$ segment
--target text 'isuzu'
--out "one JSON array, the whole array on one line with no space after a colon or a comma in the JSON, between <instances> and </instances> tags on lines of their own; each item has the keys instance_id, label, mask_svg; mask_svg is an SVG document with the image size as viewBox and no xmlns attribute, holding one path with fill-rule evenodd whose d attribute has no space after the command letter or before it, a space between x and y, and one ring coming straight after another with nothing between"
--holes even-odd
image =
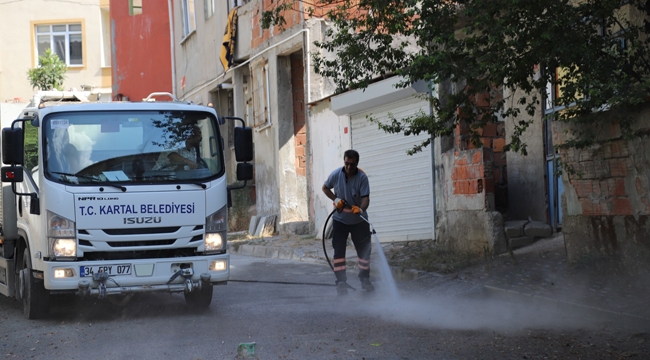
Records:
<instances>
[{"instance_id":1,"label":"text 'isuzu'","mask_svg":"<svg viewBox=\"0 0 650 360\"><path fill-rule=\"evenodd\" d=\"M237 180L245 182L253 178L252 161L253 155L252 132L240 118L220 118L213 108L176 101L110 102L49 101L44 96L35 106L26 108L10 127L2 129L2 235L0 239L0 293L22 300L25 315L30 319L47 315L50 298L59 294L75 294L85 297L124 299L135 293L158 292L183 293L187 304L194 307L208 307L212 301L213 285L226 284L229 279L229 255L226 251L229 193L224 156L224 141L218 126L228 120L242 124L234 128L234 136Z\"/></svg>"}]
</instances>

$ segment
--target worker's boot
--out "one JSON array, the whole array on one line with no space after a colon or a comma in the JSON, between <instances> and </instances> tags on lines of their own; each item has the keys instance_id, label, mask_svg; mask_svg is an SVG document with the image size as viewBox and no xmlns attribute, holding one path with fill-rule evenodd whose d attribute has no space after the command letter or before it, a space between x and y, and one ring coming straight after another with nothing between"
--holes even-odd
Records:
<instances>
[{"instance_id":1,"label":"worker's boot","mask_svg":"<svg viewBox=\"0 0 650 360\"><path fill-rule=\"evenodd\" d=\"M348 294L347 283L344 281L337 281L337 292L339 296L347 295Z\"/></svg>"},{"instance_id":2,"label":"worker's boot","mask_svg":"<svg viewBox=\"0 0 650 360\"><path fill-rule=\"evenodd\" d=\"M371 292L375 290L374 285L370 282L369 278L366 278L364 277L360 279L362 285L362 289L366 291L367 292Z\"/></svg>"}]
</instances>

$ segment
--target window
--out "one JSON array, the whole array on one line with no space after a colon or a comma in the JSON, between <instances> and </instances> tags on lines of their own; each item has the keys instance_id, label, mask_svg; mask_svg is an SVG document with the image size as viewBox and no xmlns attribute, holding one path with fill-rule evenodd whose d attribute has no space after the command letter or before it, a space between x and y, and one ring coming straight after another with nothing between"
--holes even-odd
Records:
<instances>
[{"instance_id":1,"label":"window","mask_svg":"<svg viewBox=\"0 0 650 360\"><path fill-rule=\"evenodd\" d=\"M142 14L142 0L129 0L129 13L131 16L138 15Z\"/></svg>"},{"instance_id":2,"label":"window","mask_svg":"<svg viewBox=\"0 0 650 360\"><path fill-rule=\"evenodd\" d=\"M204 13L206 21L208 19L214 14L215 10L215 0L204 0Z\"/></svg>"},{"instance_id":3,"label":"window","mask_svg":"<svg viewBox=\"0 0 650 360\"><path fill-rule=\"evenodd\" d=\"M51 49L63 61L69 66L83 66L82 37L82 23L73 23L70 24L35 25L38 55L36 56L40 57L45 53L47 49Z\"/></svg>"},{"instance_id":4,"label":"window","mask_svg":"<svg viewBox=\"0 0 650 360\"><path fill-rule=\"evenodd\" d=\"M221 144L217 141L222 137L216 124L218 120L207 111L125 111L63 112L46 115L42 120L44 143L43 160L43 171L50 180L65 184L99 184L125 180L134 185L166 182L175 184L179 181L203 181L220 175L223 170Z\"/></svg>"},{"instance_id":5,"label":"window","mask_svg":"<svg viewBox=\"0 0 650 360\"><path fill-rule=\"evenodd\" d=\"M228 0L228 11L232 10L233 8L238 6L242 6L250 2L252 0Z\"/></svg>"},{"instance_id":6,"label":"window","mask_svg":"<svg viewBox=\"0 0 650 360\"><path fill-rule=\"evenodd\" d=\"M183 31L183 37L187 36L196 29L195 12L194 0L182 0L182 9Z\"/></svg>"},{"instance_id":7,"label":"window","mask_svg":"<svg viewBox=\"0 0 650 360\"><path fill-rule=\"evenodd\" d=\"M266 60L262 58L251 65L252 74L251 75L253 85L252 90L254 127L259 127L269 125L271 125L269 95L269 83L268 64Z\"/></svg>"},{"instance_id":8,"label":"window","mask_svg":"<svg viewBox=\"0 0 650 360\"><path fill-rule=\"evenodd\" d=\"M558 84L558 79L566 74L566 70L562 68L545 69L553 79L547 83L544 105L543 125L546 168L546 180L547 201L549 214L552 228L559 229L562 225L562 214L561 199L564 191L563 184L560 173L556 170L560 168L560 155L553 141L553 122L556 118L556 113L561 111L566 108L563 106L557 106L556 101L558 97L562 96L562 89Z\"/></svg>"}]
</instances>

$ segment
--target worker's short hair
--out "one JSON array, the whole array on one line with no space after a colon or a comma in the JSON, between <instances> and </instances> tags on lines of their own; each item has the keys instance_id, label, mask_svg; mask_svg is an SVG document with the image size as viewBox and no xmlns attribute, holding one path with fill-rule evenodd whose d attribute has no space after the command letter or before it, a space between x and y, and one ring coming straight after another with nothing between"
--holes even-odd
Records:
<instances>
[{"instance_id":1,"label":"worker's short hair","mask_svg":"<svg viewBox=\"0 0 650 360\"><path fill-rule=\"evenodd\" d=\"M359 160L359 153L355 150L351 149L344 151L344 158L352 159L356 159L358 164Z\"/></svg>"}]
</instances>

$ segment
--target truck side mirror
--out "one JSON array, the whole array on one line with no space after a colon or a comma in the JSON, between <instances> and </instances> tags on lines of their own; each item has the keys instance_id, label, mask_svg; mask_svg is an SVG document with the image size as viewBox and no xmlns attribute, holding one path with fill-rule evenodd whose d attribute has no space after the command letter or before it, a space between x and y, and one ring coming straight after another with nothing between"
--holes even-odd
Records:
<instances>
[{"instance_id":1,"label":"truck side mirror","mask_svg":"<svg viewBox=\"0 0 650 360\"><path fill-rule=\"evenodd\" d=\"M235 127L234 130L235 157L237 162L247 162L253 160L253 138L252 129L249 127Z\"/></svg>"},{"instance_id":2,"label":"truck side mirror","mask_svg":"<svg viewBox=\"0 0 650 360\"><path fill-rule=\"evenodd\" d=\"M19 165L24 165L24 151L23 153L24 143L23 132L22 128L16 127L10 128L2 128L2 162L6 164Z\"/></svg>"},{"instance_id":3,"label":"truck side mirror","mask_svg":"<svg viewBox=\"0 0 650 360\"><path fill-rule=\"evenodd\" d=\"M253 178L253 165L249 163L237 163L236 174L238 180L241 181L248 180L252 180Z\"/></svg>"},{"instance_id":4,"label":"truck side mirror","mask_svg":"<svg viewBox=\"0 0 650 360\"><path fill-rule=\"evenodd\" d=\"M31 201L30 202L30 214L40 215L40 205L38 195L35 193L31 193L33 194L30 194Z\"/></svg>"}]
</instances>

